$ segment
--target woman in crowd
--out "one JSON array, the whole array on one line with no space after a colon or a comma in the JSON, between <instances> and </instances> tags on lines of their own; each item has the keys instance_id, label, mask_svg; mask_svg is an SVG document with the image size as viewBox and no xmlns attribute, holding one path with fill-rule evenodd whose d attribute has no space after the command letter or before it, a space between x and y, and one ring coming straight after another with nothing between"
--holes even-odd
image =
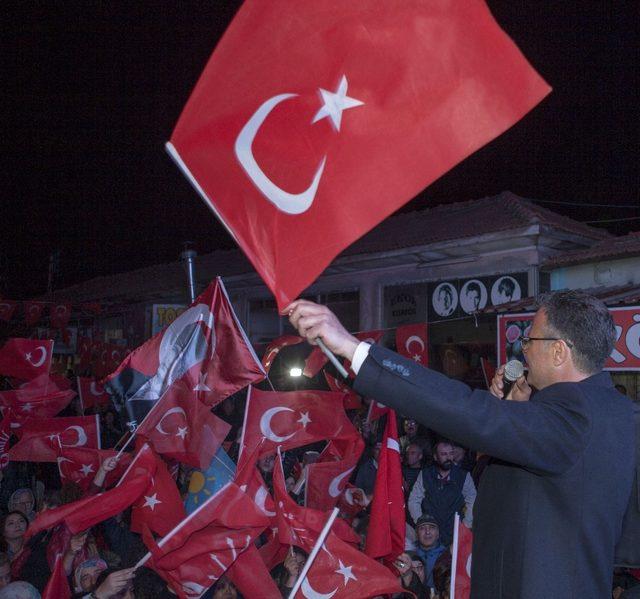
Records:
<instances>
[{"instance_id":1,"label":"woman in crowd","mask_svg":"<svg viewBox=\"0 0 640 599\"><path fill-rule=\"evenodd\" d=\"M29 524L27 518L21 511L13 510L4 517L0 523L0 530L2 534L2 538L0 542L0 550L6 552L12 562L23 548L24 542L24 537Z\"/></svg>"}]
</instances>

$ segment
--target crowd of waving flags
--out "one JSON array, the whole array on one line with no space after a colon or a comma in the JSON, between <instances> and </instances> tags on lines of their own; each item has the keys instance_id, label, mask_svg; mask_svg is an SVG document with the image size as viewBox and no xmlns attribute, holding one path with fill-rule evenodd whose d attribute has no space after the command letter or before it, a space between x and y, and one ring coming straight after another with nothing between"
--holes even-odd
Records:
<instances>
[{"instance_id":1,"label":"crowd of waving flags","mask_svg":"<svg viewBox=\"0 0 640 599\"><path fill-rule=\"evenodd\" d=\"M107 474L104 491L41 513L29 528L28 536L64 523L72 534L87 529L127 509L131 508L131 530L141 534L150 552L142 562L163 577L181 597L198 597L225 573L248 596L280 596L268 571L284 559L291 544L310 552L332 508L339 504L347 518L363 509L349 482L365 444L344 410L361 401L348 386L331 377L334 390L264 391L255 386L265 378L278 350L289 344L287 339L274 341L260 362L234 314L221 279L217 279L169 326L131 353L103 383L78 379L79 399L86 410L110 400L127 420L135 422L135 451L125 452L100 448L100 421L98 415L58 416L76 395L67 380L48 371L46 358L37 369L23 370L20 361L35 348L24 340L15 340L0 349L0 372L10 377L17 389L0 393L3 417L0 435L3 466L10 460L57 463L61 481L72 481L86 491L104 460L118 456L118 466ZM392 558L403 549L395 542L362 552L346 518L338 518L324 544L324 550L306 575L301 592L333 593L337 597L355 597L365 588L391 593L400 590L395 572L371 558ZM399 453L382 453L378 495L389 489L381 511L374 505L374 525L382 537L392 535L404 518L402 495L391 496L400 475ZM301 507L286 494L280 453L321 441L326 443L317 462L305 466L306 502ZM241 389L246 389L246 409L237 467L221 447L231 427L212 413L211 408ZM273 494L268 489L256 465L261 455L277 452ZM172 470L176 462L193 469L189 494L183 504ZM50 585L56 588L59 573L54 569ZM259 549L254 540L261 535L266 541ZM390 448L397 433L388 432ZM389 417L387 428L391 431L396 421Z\"/></svg>"}]
</instances>

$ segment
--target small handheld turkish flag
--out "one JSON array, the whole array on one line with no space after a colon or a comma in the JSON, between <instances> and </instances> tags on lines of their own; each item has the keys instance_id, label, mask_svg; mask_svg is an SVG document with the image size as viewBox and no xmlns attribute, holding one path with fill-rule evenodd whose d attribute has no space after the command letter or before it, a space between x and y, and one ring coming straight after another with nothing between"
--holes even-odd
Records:
<instances>
[{"instance_id":1,"label":"small handheld turkish flag","mask_svg":"<svg viewBox=\"0 0 640 599\"><path fill-rule=\"evenodd\" d=\"M20 439L9 451L10 459L16 461L51 462L57 462L59 448L86 447L100 450L100 425L98 415L84 417L45 418L41 419L29 418L16 432Z\"/></svg>"},{"instance_id":2,"label":"small handheld turkish flag","mask_svg":"<svg viewBox=\"0 0 640 599\"><path fill-rule=\"evenodd\" d=\"M156 452L185 463L195 468L204 469L208 467L213 457L229 432L231 425L211 413L211 409L198 400L190 384L182 378L173 383L153 408L138 428L136 434L148 440Z\"/></svg>"},{"instance_id":3,"label":"small handheld turkish flag","mask_svg":"<svg viewBox=\"0 0 640 599\"><path fill-rule=\"evenodd\" d=\"M77 377L77 388L83 411L90 409L96 406L107 406L110 402L110 397L103 386L98 383L100 382L88 377Z\"/></svg>"},{"instance_id":4,"label":"small handheld turkish flag","mask_svg":"<svg viewBox=\"0 0 640 599\"><path fill-rule=\"evenodd\" d=\"M276 297L279 309L283 309L324 270L337 254L451 168L517 122L551 90L494 21L484 1L428 2L421 0L376 0L305 2L251 0L244 3L210 59L182 113L167 147L173 158L218 218L224 223Z\"/></svg>"},{"instance_id":5,"label":"small handheld turkish flag","mask_svg":"<svg viewBox=\"0 0 640 599\"><path fill-rule=\"evenodd\" d=\"M43 374L49 373L53 349L53 340L38 340L11 338L0 349L0 374L11 376L21 379L31 379Z\"/></svg>"},{"instance_id":6,"label":"small handheld turkish flag","mask_svg":"<svg viewBox=\"0 0 640 599\"><path fill-rule=\"evenodd\" d=\"M147 471L150 476L149 484L138 501L132 506L131 521L131 530L138 533L142 533L146 525L151 530L161 535L166 535L183 520L186 515L179 491L164 462L154 453L149 445L145 443L135 456L121 481L122 485Z\"/></svg>"},{"instance_id":7,"label":"small handheld turkish flag","mask_svg":"<svg viewBox=\"0 0 640 599\"><path fill-rule=\"evenodd\" d=\"M459 515L456 512L454 524L454 539L452 549L451 585L450 594L451 599L469 599L471 587L471 571L472 555L473 533L460 519Z\"/></svg>"},{"instance_id":8,"label":"small handheld turkish flag","mask_svg":"<svg viewBox=\"0 0 640 599\"><path fill-rule=\"evenodd\" d=\"M400 459L400 450L397 435L397 428L396 415L393 410L389 410L379 458L379 462L370 512L370 526L366 541L365 551L371 558L385 558L385 563L388 563L404 551L405 539L405 505L402 484L402 473Z\"/></svg>"},{"instance_id":9,"label":"small handheld turkish flag","mask_svg":"<svg viewBox=\"0 0 640 599\"><path fill-rule=\"evenodd\" d=\"M169 583L173 590L183 597L194 598L201 597L204 592L219 579L243 551L247 549L258 535L269 525L269 521L255 505L234 483L228 483L156 544L149 534L144 534L143 539L150 551L146 558L150 567Z\"/></svg>"},{"instance_id":10,"label":"small handheld turkish flag","mask_svg":"<svg viewBox=\"0 0 640 599\"><path fill-rule=\"evenodd\" d=\"M240 445L240 452L237 469L242 470L249 459L275 451L279 445L283 450L290 449L318 441L336 438L351 438L358 433L344 412L342 394L323 391L308 391L276 392L262 391L251 387L247 396L244 427ZM255 448L259 448L256 456Z\"/></svg>"}]
</instances>

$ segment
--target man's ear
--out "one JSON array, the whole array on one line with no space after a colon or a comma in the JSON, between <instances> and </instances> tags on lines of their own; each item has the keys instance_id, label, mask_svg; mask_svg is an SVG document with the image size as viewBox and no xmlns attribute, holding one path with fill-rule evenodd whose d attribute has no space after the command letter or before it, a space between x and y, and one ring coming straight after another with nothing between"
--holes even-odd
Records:
<instances>
[{"instance_id":1,"label":"man's ear","mask_svg":"<svg viewBox=\"0 0 640 599\"><path fill-rule=\"evenodd\" d=\"M562 340L558 340L553 342L552 347L552 357L553 363L555 367L561 367L567 364L572 359L570 350L566 343Z\"/></svg>"}]
</instances>

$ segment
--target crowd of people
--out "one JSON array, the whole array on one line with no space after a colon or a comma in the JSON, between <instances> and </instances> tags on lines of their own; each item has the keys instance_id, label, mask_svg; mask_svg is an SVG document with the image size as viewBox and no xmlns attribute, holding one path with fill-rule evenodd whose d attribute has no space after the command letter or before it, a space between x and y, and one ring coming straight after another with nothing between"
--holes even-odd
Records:
<instances>
[{"instance_id":1,"label":"crowd of people","mask_svg":"<svg viewBox=\"0 0 640 599\"><path fill-rule=\"evenodd\" d=\"M82 533L72 535L63 524L39 534L24 542L25 533L38 512L80 499L84 492L75 484L61 480L55 463L10 462L1 472L0 499L5 507L0 524L0 598L23 599L39 597L54 570L56 558L60 556L74 597L105 599L112 598L159 598L176 596L151 568L132 568L147 551L139 536L129 530L126 511ZM403 489L406 501L406 535L405 550L394 563L402 586L420 599L430 597L447 598L449 594L452 558L451 551L454 517L457 512L468 527L473 528L473 506L485 461L453 440L439 437L410 418L401 418L398 433L402 464ZM351 478L353 484L362 491L362 512L351 520L364 545L369 522L367 508L372 502L384 419L367 421L365 404L361 410L349 412L367 446ZM304 465L317 459L321 446L317 444L286 452L283 461L288 490L299 503L303 502L299 481ZM306 553L293 546L284 561L271 572L284 597L288 596L306 560ZM122 437L124 428L117 413L108 408L100 408L103 449L113 447ZM215 408L217 415L233 424L232 437L239 438L243 400L236 395ZM631 597L632 587L640 583L640 571L618 571L612 597ZM241 596L229 580L223 577L204 596L221 599ZM107 473L116 466L115 457L105 461L95 475L89 494L102 490ZM267 486L271 491L275 456L271 454L258 459L258 467ZM181 470L178 480L184 497L188 493L189 470ZM237 442L229 448L230 455L237 455Z\"/></svg>"},{"instance_id":2,"label":"crowd of people","mask_svg":"<svg viewBox=\"0 0 640 599\"><path fill-rule=\"evenodd\" d=\"M141 537L130 530L130 508L74 535L64 522L32 534L27 531L40 513L104 491L110 472L118 468L118 456L102 460L89 488L83 488L63 477L57 462L8 461L0 472L0 599L28 599L39 597L55 574L66 576L73 597L98 599L175 597L176 593L152 568L136 566L149 549ZM496 476L487 469L513 466L467 448L454 439L444 437L420 424L413 414L396 411L405 509L404 546L389 566L403 591L393 596L448 599L451 585L455 520L459 517L461 525L473 530L486 525L480 509L474 510L477 488L484 502L490 477ZM364 550L369 531L382 443L388 441L391 407L374 418L369 400L364 397L360 407L346 411L365 448L349 479L356 509L342 510L341 515L352 528L353 538ZM318 460L327 442L320 441L281 453L286 490L298 505L305 505L305 467ZM245 390L229 397L212 409L218 417L232 425L224 445L230 457L237 460L244 422ZM283 597L289 596L307 560L307 554L293 544L270 573ZM125 419L107 403L90 408L100 415L102 449L117 447L128 434ZM616 569L610 595L615 599L640 597L640 569ZM274 468L281 462L273 452L259 456L255 463L268 491L275 497ZM203 596L221 599L242 596L230 580L222 576ZM171 471L183 499L187 498L193 468L183 465ZM384 353L385 367L406 377L406 368L390 360L392 353ZM75 399L59 416L71 416L81 413L82 407ZM495 377L491 390L494 402L503 392ZM258 547L269 542L269 528L256 539ZM354 371L362 367L355 352L351 354ZM553 471L555 465L539 466L540 472ZM556 460L570 460L570 456L556 455ZM2 383L8 389L8 379ZM467 388L455 388L467 393Z\"/></svg>"}]
</instances>

